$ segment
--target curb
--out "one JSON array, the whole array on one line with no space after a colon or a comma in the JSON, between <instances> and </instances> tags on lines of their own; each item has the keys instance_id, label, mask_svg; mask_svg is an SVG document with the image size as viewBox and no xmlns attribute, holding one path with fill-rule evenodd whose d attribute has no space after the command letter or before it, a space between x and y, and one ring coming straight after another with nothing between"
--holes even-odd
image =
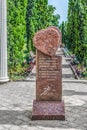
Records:
<instances>
[{"instance_id":1,"label":"curb","mask_svg":"<svg viewBox=\"0 0 87 130\"><path fill-rule=\"evenodd\" d=\"M82 83L87 84L87 80L62 80L62 82L67 82L70 83L68 82L72 83L70 82L75 83Z\"/></svg>"}]
</instances>

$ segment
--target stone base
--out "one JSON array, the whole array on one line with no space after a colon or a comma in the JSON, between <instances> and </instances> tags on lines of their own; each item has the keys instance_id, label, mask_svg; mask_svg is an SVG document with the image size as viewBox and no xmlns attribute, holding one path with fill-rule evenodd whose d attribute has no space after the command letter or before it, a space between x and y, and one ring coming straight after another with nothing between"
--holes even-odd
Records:
<instances>
[{"instance_id":1,"label":"stone base","mask_svg":"<svg viewBox=\"0 0 87 130\"><path fill-rule=\"evenodd\" d=\"M9 81L9 78L7 77L2 77L4 78L0 78L0 83L4 83Z\"/></svg>"},{"instance_id":2,"label":"stone base","mask_svg":"<svg viewBox=\"0 0 87 130\"><path fill-rule=\"evenodd\" d=\"M38 101L34 100L33 105L32 120L65 120L65 111L64 102L62 101Z\"/></svg>"}]
</instances>

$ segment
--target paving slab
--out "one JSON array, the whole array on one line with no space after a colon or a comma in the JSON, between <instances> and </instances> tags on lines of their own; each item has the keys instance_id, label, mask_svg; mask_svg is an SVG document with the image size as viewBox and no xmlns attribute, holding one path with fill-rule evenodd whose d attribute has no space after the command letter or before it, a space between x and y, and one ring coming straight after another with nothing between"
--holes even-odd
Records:
<instances>
[{"instance_id":1,"label":"paving slab","mask_svg":"<svg viewBox=\"0 0 87 130\"><path fill-rule=\"evenodd\" d=\"M87 84L82 83L68 82L63 82L63 98L65 102L65 111L66 119L65 121L61 121L57 120L53 121L48 120L44 121L33 121L31 120L32 110L32 105L33 101L35 98L35 82L11 82L6 84L0 85L0 130L23 130L55 130L87 130Z\"/></svg>"}]
</instances>

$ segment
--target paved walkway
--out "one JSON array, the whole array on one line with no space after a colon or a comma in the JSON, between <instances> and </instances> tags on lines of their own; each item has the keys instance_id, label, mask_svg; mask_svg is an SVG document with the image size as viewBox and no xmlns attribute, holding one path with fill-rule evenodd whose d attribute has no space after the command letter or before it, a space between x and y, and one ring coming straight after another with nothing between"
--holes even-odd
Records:
<instances>
[{"instance_id":1,"label":"paved walkway","mask_svg":"<svg viewBox=\"0 0 87 130\"><path fill-rule=\"evenodd\" d=\"M0 85L0 130L87 130L87 82L78 81L74 79L73 74L69 66L67 69L66 64L67 64L64 57L63 58L63 99L65 102L65 109L66 119L65 121L53 120L48 120L42 121L44 120L38 121L33 121L31 120L32 108L32 103L35 98L35 75L34 71L33 74L29 80L27 77L27 81L19 82L8 82L10 83ZM67 73L69 76L69 74L72 75L71 78L70 76L66 78ZM66 80L67 79L69 80L70 77L70 81L70 82Z\"/></svg>"}]
</instances>

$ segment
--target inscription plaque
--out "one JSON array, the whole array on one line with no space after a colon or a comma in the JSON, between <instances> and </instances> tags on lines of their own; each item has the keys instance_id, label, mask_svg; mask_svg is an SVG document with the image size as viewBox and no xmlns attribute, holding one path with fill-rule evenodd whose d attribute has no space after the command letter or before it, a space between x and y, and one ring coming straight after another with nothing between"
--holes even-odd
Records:
<instances>
[{"instance_id":1,"label":"inscription plaque","mask_svg":"<svg viewBox=\"0 0 87 130\"><path fill-rule=\"evenodd\" d=\"M48 79L52 79L50 80L55 79L56 79L60 76L61 76L62 73L60 72L62 71L61 66L61 60L62 60L61 56L54 56L52 57L45 55L39 51L37 49L37 62L38 60L37 67L37 77L35 78L40 79L44 79L42 78Z\"/></svg>"},{"instance_id":2,"label":"inscription plaque","mask_svg":"<svg viewBox=\"0 0 87 130\"><path fill-rule=\"evenodd\" d=\"M54 56L52 57L45 55L41 52L37 50L37 69L36 84L36 100L53 101L60 101L62 97L62 77L61 60L62 60L61 56Z\"/></svg>"}]
</instances>

